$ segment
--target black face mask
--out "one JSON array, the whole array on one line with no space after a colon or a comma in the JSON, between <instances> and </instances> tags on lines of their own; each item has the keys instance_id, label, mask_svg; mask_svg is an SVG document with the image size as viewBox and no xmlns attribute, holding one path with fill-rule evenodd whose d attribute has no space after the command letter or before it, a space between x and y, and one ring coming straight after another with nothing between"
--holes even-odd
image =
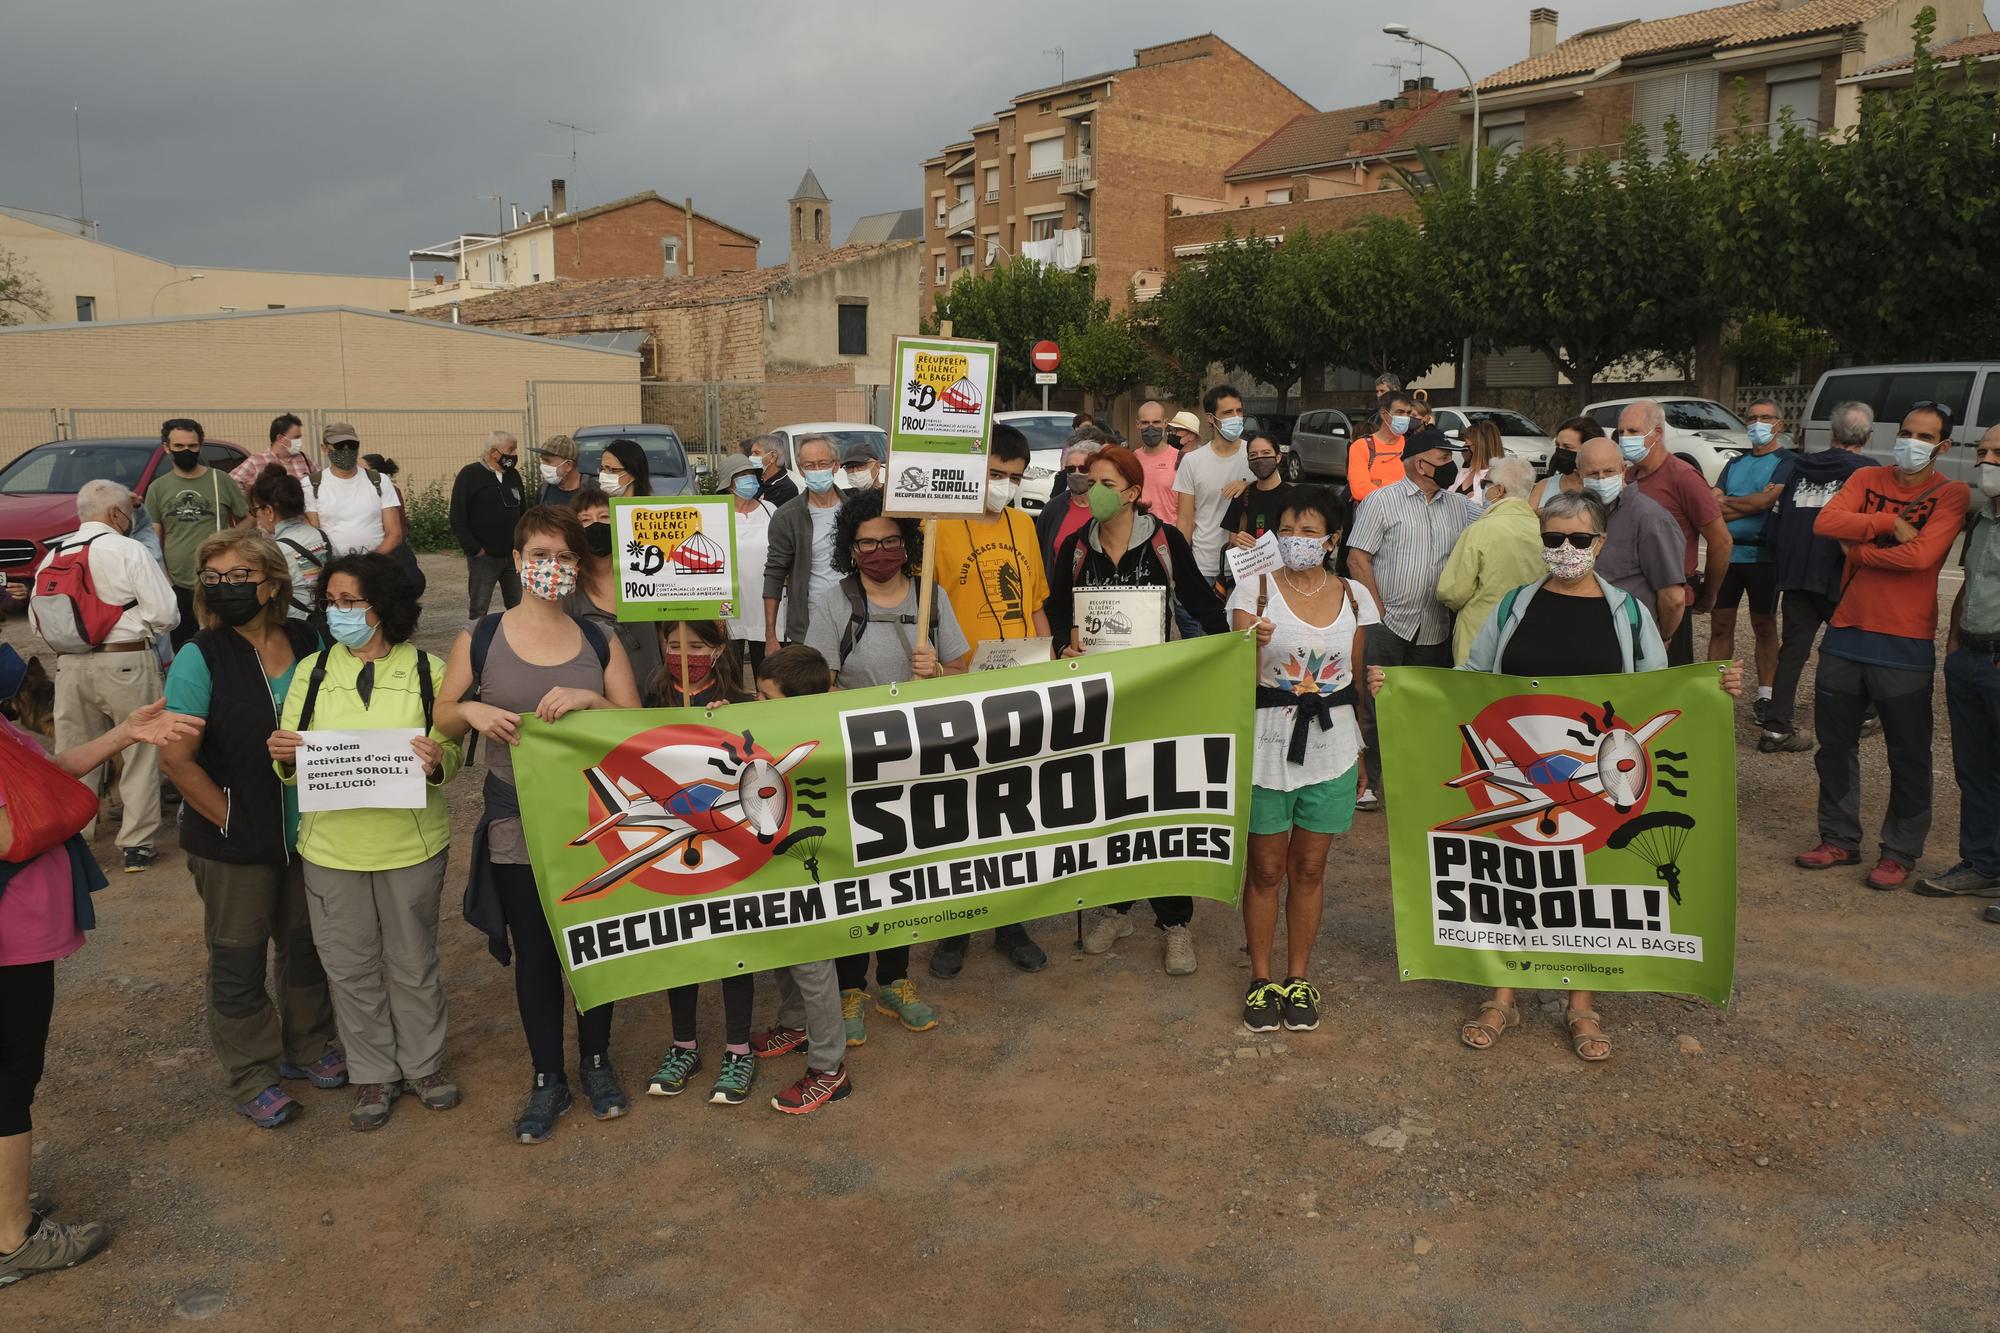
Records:
<instances>
[{"instance_id":1,"label":"black face mask","mask_svg":"<svg viewBox=\"0 0 2000 1333\"><path fill-rule=\"evenodd\" d=\"M516 455L506 454L500 454L498 460L500 468L508 470L516 468L518 464L518 459Z\"/></svg>"},{"instance_id":2,"label":"black face mask","mask_svg":"<svg viewBox=\"0 0 2000 1333\"><path fill-rule=\"evenodd\" d=\"M1454 461L1449 461L1444 464L1436 467L1432 475L1433 482L1441 490L1450 489L1458 475L1458 464Z\"/></svg>"},{"instance_id":3,"label":"black face mask","mask_svg":"<svg viewBox=\"0 0 2000 1333\"><path fill-rule=\"evenodd\" d=\"M1164 428L1156 426L1141 427L1140 435L1143 443L1149 446L1156 446L1161 443L1165 436Z\"/></svg>"},{"instance_id":4,"label":"black face mask","mask_svg":"<svg viewBox=\"0 0 2000 1333\"><path fill-rule=\"evenodd\" d=\"M344 471L355 469L359 456L359 445L337 445L330 447L328 456L331 466Z\"/></svg>"},{"instance_id":5,"label":"black face mask","mask_svg":"<svg viewBox=\"0 0 2000 1333\"><path fill-rule=\"evenodd\" d=\"M183 449L172 448L168 450L172 458L173 466L180 471L191 473L200 466L200 448L198 447Z\"/></svg>"},{"instance_id":6,"label":"black face mask","mask_svg":"<svg viewBox=\"0 0 2000 1333\"><path fill-rule=\"evenodd\" d=\"M584 525L587 547L591 554L600 558L609 557L612 547L612 532L610 524L604 521Z\"/></svg>"},{"instance_id":7,"label":"black face mask","mask_svg":"<svg viewBox=\"0 0 2000 1333\"><path fill-rule=\"evenodd\" d=\"M227 626L240 627L255 619L265 607L258 597L259 584L219 584L212 587L205 586L201 589L203 601L208 610Z\"/></svg>"},{"instance_id":8,"label":"black face mask","mask_svg":"<svg viewBox=\"0 0 2000 1333\"><path fill-rule=\"evenodd\" d=\"M1557 475L1570 475L1574 473L1576 465L1576 450L1558 447L1551 456L1550 471Z\"/></svg>"}]
</instances>

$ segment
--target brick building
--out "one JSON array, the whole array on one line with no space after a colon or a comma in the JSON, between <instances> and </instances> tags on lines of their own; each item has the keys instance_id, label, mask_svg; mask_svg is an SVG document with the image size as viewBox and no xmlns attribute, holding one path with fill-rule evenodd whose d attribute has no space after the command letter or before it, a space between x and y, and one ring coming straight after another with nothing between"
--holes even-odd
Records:
<instances>
[{"instance_id":1,"label":"brick building","mask_svg":"<svg viewBox=\"0 0 2000 1333\"><path fill-rule=\"evenodd\" d=\"M1293 117L1312 110L1309 104L1221 38L1208 34L1134 51L1134 65L1020 93L990 120L923 163L925 275L919 306L924 314L959 272L976 273L1023 254L1067 267L1095 266L1097 294L1121 308L1137 274L1160 266L1167 242L1162 198L1174 192L1211 193L1222 172Z\"/></svg>"}]
</instances>

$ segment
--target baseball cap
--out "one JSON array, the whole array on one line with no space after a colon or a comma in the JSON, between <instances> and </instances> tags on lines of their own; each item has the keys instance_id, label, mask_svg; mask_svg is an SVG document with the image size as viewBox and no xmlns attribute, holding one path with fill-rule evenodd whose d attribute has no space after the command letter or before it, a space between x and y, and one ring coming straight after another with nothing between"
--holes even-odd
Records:
<instances>
[{"instance_id":1,"label":"baseball cap","mask_svg":"<svg viewBox=\"0 0 2000 1333\"><path fill-rule=\"evenodd\" d=\"M360 443L359 438L354 426L348 423L336 422L327 425L323 432L323 444L330 446L343 443Z\"/></svg>"},{"instance_id":2,"label":"baseball cap","mask_svg":"<svg viewBox=\"0 0 2000 1333\"><path fill-rule=\"evenodd\" d=\"M842 443L839 461L842 466L876 461L876 455L867 441L859 439L852 439Z\"/></svg>"},{"instance_id":3,"label":"baseball cap","mask_svg":"<svg viewBox=\"0 0 2000 1333\"><path fill-rule=\"evenodd\" d=\"M1201 425L1199 419L1190 411L1183 410L1175 415L1168 424L1173 427L1196 435L1200 435Z\"/></svg>"},{"instance_id":4,"label":"baseball cap","mask_svg":"<svg viewBox=\"0 0 2000 1333\"><path fill-rule=\"evenodd\" d=\"M546 459L575 461L579 455L578 445L570 435L558 434L550 437L543 442L538 451Z\"/></svg>"},{"instance_id":5,"label":"baseball cap","mask_svg":"<svg viewBox=\"0 0 2000 1333\"><path fill-rule=\"evenodd\" d=\"M1401 457L1407 459L1432 450L1452 450L1459 445L1436 426L1427 426L1413 432L1406 437Z\"/></svg>"},{"instance_id":6,"label":"baseball cap","mask_svg":"<svg viewBox=\"0 0 2000 1333\"><path fill-rule=\"evenodd\" d=\"M761 474L763 469L759 459L739 454L731 457L723 463L719 471L719 480L726 485L732 482L735 477L744 473Z\"/></svg>"}]
</instances>

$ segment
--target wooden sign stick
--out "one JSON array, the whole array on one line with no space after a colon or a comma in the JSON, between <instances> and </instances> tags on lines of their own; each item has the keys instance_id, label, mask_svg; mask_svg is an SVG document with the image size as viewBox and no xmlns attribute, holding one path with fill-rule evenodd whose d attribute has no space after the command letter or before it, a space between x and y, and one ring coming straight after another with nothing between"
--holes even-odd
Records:
<instances>
[{"instance_id":1,"label":"wooden sign stick","mask_svg":"<svg viewBox=\"0 0 2000 1333\"><path fill-rule=\"evenodd\" d=\"M936 517L925 517L921 523L923 549L919 573L917 647L930 647L930 617L934 594Z\"/></svg>"}]
</instances>

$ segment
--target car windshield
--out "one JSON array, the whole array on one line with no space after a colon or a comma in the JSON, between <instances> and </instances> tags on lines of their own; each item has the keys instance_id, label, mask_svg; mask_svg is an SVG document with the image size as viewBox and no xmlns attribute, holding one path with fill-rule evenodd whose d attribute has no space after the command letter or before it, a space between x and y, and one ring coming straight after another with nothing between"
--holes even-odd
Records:
<instances>
[{"instance_id":1,"label":"car windshield","mask_svg":"<svg viewBox=\"0 0 2000 1333\"><path fill-rule=\"evenodd\" d=\"M649 472L654 479L687 477L688 469L685 452L676 437L651 434L635 434L579 441L578 469L587 475L596 475L605 446L613 440L621 438L630 439L639 444L647 457Z\"/></svg>"},{"instance_id":2,"label":"car windshield","mask_svg":"<svg viewBox=\"0 0 2000 1333\"><path fill-rule=\"evenodd\" d=\"M1718 404L1708 400L1665 400L1662 405L1669 424L1677 429L1745 432L1746 426L1738 417Z\"/></svg>"},{"instance_id":3,"label":"car windshield","mask_svg":"<svg viewBox=\"0 0 2000 1333\"><path fill-rule=\"evenodd\" d=\"M148 445L111 445L84 443L52 443L29 450L0 473L0 494L22 495L45 494L74 494L85 481L100 477L112 480L130 489L136 487L154 450Z\"/></svg>"},{"instance_id":4,"label":"car windshield","mask_svg":"<svg viewBox=\"0 0 2000 1333\"><path fill-rule=\"evenodd\" d=\"M1011 419L1003 423L1019 429L1027 439L1032 451L1059 450L1067 444L1071 431L1068 423L1072 418L1060 414Z\"/></svg>"},{"instance_id":5,"label":"car windshield","mask_svg":"<svg viewBox=\"0 0 2000 1333\"><path fill-rule=\"evenodd\" d=\"M1474 422L1491 422L1498 427L1503 436L1543 437L1545 433L1536 423L1516 413L1498 410L1470 410L1468 414Z\"/></svg>"}]
</instances>

